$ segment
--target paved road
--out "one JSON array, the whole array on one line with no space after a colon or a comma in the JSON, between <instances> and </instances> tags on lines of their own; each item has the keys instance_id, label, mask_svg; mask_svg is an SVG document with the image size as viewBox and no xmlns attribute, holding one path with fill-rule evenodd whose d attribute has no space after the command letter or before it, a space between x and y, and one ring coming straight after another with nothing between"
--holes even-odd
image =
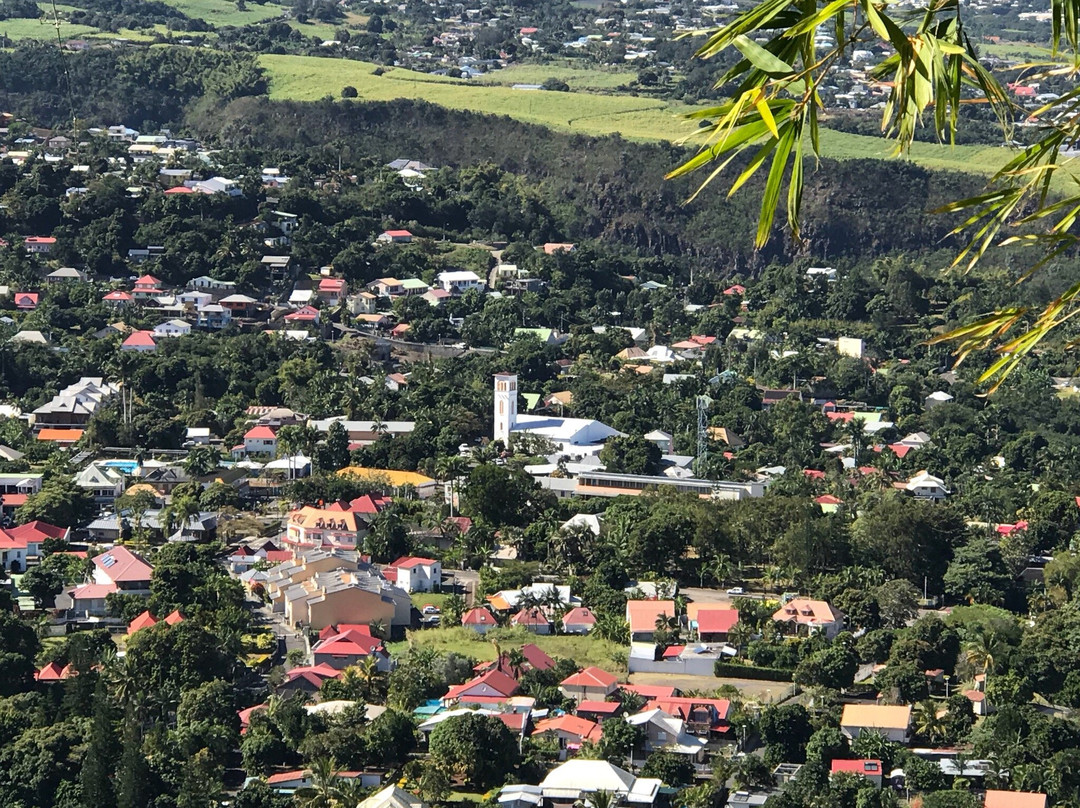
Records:
<instances>
[{"instance_id":1,"label":"paved road","mask_svg":"<svg viewBox=\"0 0 1080 808\"><path fill-rule=\"evenodd\" d=\"M734 596L729 595L722 589L687 587L681 587L679 593L691 601L699 603L730 603L737 598L763 599L764 595L760 592L748 592L744 595Z\"/></svg>"},{"instance_id":2,"label":"paved road","mask_svg":"<svg viewBox=\"0 0 1080 808\"><path fill-rule=\"evenodd\" d=\"M302 633L285 625L282 616L273 613L269 606L261 603L253 607L253 615L255 624L270 629L279 640L284 642L284 655L285 659L292 650L299 650L305 655L305 661L310 661L310 651L306 638Z\"/></svg>"}]
</instances>

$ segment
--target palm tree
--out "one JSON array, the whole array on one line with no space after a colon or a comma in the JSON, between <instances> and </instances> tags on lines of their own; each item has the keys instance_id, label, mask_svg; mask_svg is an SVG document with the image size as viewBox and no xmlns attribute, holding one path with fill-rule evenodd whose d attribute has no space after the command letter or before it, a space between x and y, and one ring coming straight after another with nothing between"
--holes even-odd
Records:
<instances>
[{"instance_id":1,"label":"palm tree","mask_svg":"<svg viewBox=\"0 0 1080 808\"><path fill-rule=\"evenodd\" d=\"M936 703L928 699L917 704L914 713L914 726L916 733L931 742L935 742L942 736L944 728L943 723L938 714L938 708Z\"/></svg>"},{"instance_id":2,"label":"palm tree","mask_svg":"<svg viewBox=\"0 0 1080 808\"><path fill-rule=\"evenodd\" d=\"M739 621L733 625L728 634L728 640L732 645L741 650L747 646L751 640L753 633L751 626L747 623Z\"/></svg>"},{"instance_id":3,"label":"palm tree","mask_svg":"<svg viewBox=\"0 0 1080 808\"><path fill-rule=\"evenodd\" d=\"M731 573L731 557L723 553L718 553L709 561L709 571L718 586L724 586Z\"/></svg>"},{"instance_id":4,"label":"palm tree","mask_svg":"<svg viewBox=\"0 0 1080 808\"><path fill-rule=\"evenodd\" d=\"M514 678L519 679L524 671L524 667L527 663L527 659L520 649L511 649L506 656L506 660Z\"/></svg>"},{"instance_id":5,"label":"palm tree","mask_svg":"<svg viewBox=\"0 0 1080 808\"><path fill-rule=\"evenodd\" d=\"M105 673L114 701L119 705L128 706L135 702L141 690L142 677L137 668L135 658L128 656L121 658L116 656L112 663L106 666Z\"/></svg>"},{"instance_id":6,"label":"palm tree","mask_svg":"<svg viewBox=\"0 0 1080 808\"><path fill-rule=\"evenodd\" d=\"M199 515L200 511L198 502L193 497L181 497L171 501L161 513L161 521L163 530L167 538L178 530L182 531L188 525L191 520Z\"/></svg>"},{"instance_id":7,"label":"palm tree","mask_svg":"<svg viewBox=\"0 0 1080 808\"><path fill-rule=\"evenodd\" d=\"M444 482L450 482L450 516L453 517L456 498L457 480L468 472L468 463L466 459L458 455L440 456L436 461L435 470L437 477Z\"/></svg>"},{"instance_id":8,"label":"palm tree","mask_svg":"<svg viewBox=\"0 0 1080 808\"><path fill-rule=\"evenodd\" d=\"M333 758L320 757L313 761L311 767L312 786L300 790L296 794L298 805L304 808L337 808L342 805L337 766Z\"/></svg>"},{"instance_id":9,"label":"palm tree","mask_svg":"<svg viewBox=\"0 0 1080 808\"><path fill-rule=\"evenodd\" d=\"M974 667L981 668L983 673L988 676L995 668L995 657L1000 655L1003 648L1003 643L995 631L984 627L978 630L966 644L964 650L965 658Z\"/></svg>"},{"instance_id":10,"label":"palm tree","mask_svg":"<svg viewBox=\"0 0 1080 808\"><path fill-rule=\"evenodd\" d=\"M594 808L615 808L619 801L615 794L609 791L604 790L600 790L590 793L585 799L586 804Z\"/></svg>"}]
</instances>

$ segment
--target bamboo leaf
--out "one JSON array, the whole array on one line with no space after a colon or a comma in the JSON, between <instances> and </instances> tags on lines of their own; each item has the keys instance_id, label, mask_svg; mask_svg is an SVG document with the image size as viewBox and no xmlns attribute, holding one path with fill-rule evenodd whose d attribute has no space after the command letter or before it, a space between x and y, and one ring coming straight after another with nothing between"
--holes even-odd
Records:
<instances>
[{"instance_id":1,"label":"bamboo leaf","mask_svg":"<svg viewBox=\"0 0 1080 808\"><path fill-rule=\"evenodd\" d=\"M789 75L795 72L793 67L764 48L745 35L735 37L733 44L751 64L763 72L773 77L779 77Z\"/></svg>"}]
</instances>

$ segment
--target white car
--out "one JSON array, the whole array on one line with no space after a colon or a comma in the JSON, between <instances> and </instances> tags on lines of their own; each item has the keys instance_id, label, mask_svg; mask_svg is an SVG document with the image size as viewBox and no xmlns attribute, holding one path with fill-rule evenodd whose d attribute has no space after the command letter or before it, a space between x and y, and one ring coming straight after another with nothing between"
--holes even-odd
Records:
<instances>
[{"instance_id":1,"label":"white car","mask_svg":"<svg viewBox=\"0 0 1080 808\"><path fill-rule=\"evenodd\" d=\"M727 589L726 594L735 596L740 595L746 595L744 587L734 587Z\"/></svg>"},{"instance_id":2,"label":"white car","mask_svg":"<svg viewBox=\"0 0 1080 808\"><path fill-rule=\"evenodd\" d=\"M428 604L423 607L422 613L425 615L435 615L440 614L440 609L434 605Z\"/></svg>"}]
</instances>

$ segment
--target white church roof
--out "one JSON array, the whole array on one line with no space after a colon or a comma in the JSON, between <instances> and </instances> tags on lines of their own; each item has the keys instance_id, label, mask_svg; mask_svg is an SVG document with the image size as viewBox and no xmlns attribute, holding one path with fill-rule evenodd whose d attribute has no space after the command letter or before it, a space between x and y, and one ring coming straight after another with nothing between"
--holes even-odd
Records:
<instances>
[{"instance_id":1,"label":"white church roof","mask_svg":"<svg viewBox=\"0 0 1080 808\"><path fill-rule=\"evenodd\" d=\"M596 420L576 418L561 418L544 416L518 415L511 427L511 432L527 432L545 437L555 441L581 446L600 443L609 438L622 433Z\"/></svg>"}]
</instances>

